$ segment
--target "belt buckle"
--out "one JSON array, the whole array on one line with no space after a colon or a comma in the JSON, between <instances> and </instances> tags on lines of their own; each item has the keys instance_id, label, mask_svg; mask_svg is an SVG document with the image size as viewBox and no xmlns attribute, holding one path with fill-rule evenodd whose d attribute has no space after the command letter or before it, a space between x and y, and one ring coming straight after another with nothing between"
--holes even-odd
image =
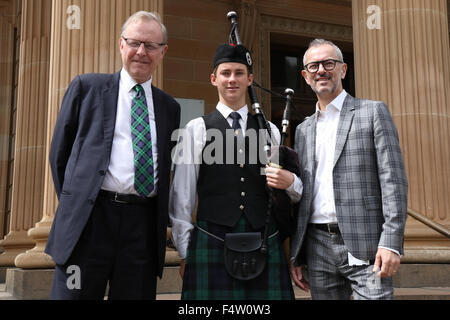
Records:
<instances>
[{"instance_id":1,"label":"belt buckle","mask_svg":"<svg viewBox=\"0 0 450 320\"><path fill-rule=\"evenodd\" d=\"M123 201L121 201L117 199L118 194L116 191L114 197L113 201L118 203L122 203L125 204L129 202Z\"/></svg>"},{"instance_id":2,"label":"belt buckle","mask_svg":"<svg viewBox=\"0 0 450 320\"><path fill-rule=\"evenodd\" d=\"M331 224L327 224L328 233L331 234L335 235L339 233L335 232L333 232L331 228L330 229L330 225L333 225Z\"/></svg>"}]
</instances>

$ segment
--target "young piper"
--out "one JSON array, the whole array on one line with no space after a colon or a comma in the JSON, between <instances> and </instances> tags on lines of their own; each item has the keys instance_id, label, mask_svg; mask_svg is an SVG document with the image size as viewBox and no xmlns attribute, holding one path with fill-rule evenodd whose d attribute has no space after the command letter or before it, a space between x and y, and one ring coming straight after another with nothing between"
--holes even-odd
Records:
<instances>
[{"instance_id":1,"label":"young piper","mask_svg":"<svg viewBox=\"0 0 450 320\"><path fill-rule=\"evenodd\" d=\"M254 146L260 145L259 129L255 116L249 113L246 103L246 93L253 80L250 55L244 46L224 44L218 47L214 57L214 71L211 75L211 83L218 89L219 101L215 110L209 114L191 121L186 126L183 136L184 144L177 151L185 161L177 162L170 195L169 213L172 223L172 239L182 260L180 273L183 280L182 299L202 299L206 300L235 299L290 299L294 298L287 262L276 224L272 217L269 227L268 249L267 262L263 272L252 280L238 280L230 275L225 268L224 255L224 239L226 233L251 232L259 231L263 233L267 212L268 196L265 189L266 179L270 187L287 190L288 194L299 194L292 190L301 187L301 182L296 176L287 170L272 168L265 168ZM277 128L270 123L274 138L279 141L280 134ZM195 225L193 219L197 195L198 199ZM250 141L250 136L258 141ZM257 161L248 161L256 157ZM239 159L246 159L242 163Z\"/></svg>"}]
</instances>

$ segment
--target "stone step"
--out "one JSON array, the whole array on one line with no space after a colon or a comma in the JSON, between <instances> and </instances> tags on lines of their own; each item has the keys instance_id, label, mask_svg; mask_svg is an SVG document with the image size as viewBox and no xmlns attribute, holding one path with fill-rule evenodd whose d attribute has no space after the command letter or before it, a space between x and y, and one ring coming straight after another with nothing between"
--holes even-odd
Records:
<instances>
[{"instance_id":1,"label":"stone step","mask_svg":"<svg viewBox=\"0 0 450 320\"><path fill-rule=\"evenodd\" d=\"M179 273L179 267L177 266L164 267L163 277L160 279L158 279L157 288L157 293L166 294L173 294L173 293L177 294L181 292L182 286L182 281L181 277Z\"/></svg>"},{"instance_id":2,"label":"stone step","mask_svg":"<svg viewBox=\"0 0 450 320\"><path fill-rule=\"evenodd\" d=\"M394 299L397 300L450 300L450 287L419 287L415 288L394 288Z\"/></svg>"},{"instance_id":3,"label":"stone step","mask_svg":"<svg viewBox=\"0 0 450 320\"><path fill-rule=\"evenodd\" d=\"M450 300L450 287L417 287L415 288L394 288L394 300ZM296 287L294 289L296 300L311 300L311 294L307 293Z\"/></svg>"},{"instance_id":4,"label":"stone step","mask_svg":"<svg viewBox=\"0 0 450 320\"><path fill-rule=\"evenodd\" d=\"M6 291L6 284L4 283L0 283L0 300L16 300L13 296Z\"/></svg>"},{"instance_id":5,"label":"stone step","mask_svg":"<svg viewBox=\"0 0 450 320\"><path fill-rule=\"evenodd\" d=\"M410 288L433 287L450 287L450 264L401 264L398 272L394 277L394 287L399 288ZM179 267L174 266L170 267L166 267L163 274L163 278L158 282L158 293L177 293L181 292L182 281L179 275Z\"/></svg>"},{"instance_id":6,"label":"stone step","mask_svg":"<svg viewBox=\"0 0 450 320\"><path fill-rule=\"evenodd\" d=\"M433 287L450 287L450 264L401 264L397 274L393 277L394 287L401 288Z\"/></svg>"},{"instance_id":7,"label":"stone step","mask_svg":"<svg viewBox=\"0 0 450 320\"><path fill-rule=\"evenodd\" d=\"M422 288L394 288L394 299L397 300L450 300L450 287L445 288L435 287L426 287ZM182 294L178 293L159 293L157 296L157 300L180 300ZM6 283L0 283L0 300L16 300L13 296L6 291ZM311 300L310 294L303 291L298 288L294 289L296 300Z\"/></svg>"},{"instance_id":8,"label":"stone step","mask_svg":"<svg viewBox=\"0 0 450 320\"><path fill-rule=\"evenodd\" d=\"M180 293L176 293L172 294L166 293L168 294L157 294L156 300L180 300L181 296L181 294Z\"/></svg>"},{"instance_id":9,"label":"stone step","mask_svg":"<svg viewBox=\"0 0 450 320\"><path fill-rule=\"evenodd\" d=\"M5 283L6 281L6 272L8 268L9 267L1 266L0 267L0 283Z\"/></svg>"},{"instance_id":10,"label":"stone step","mask_svg":"<svg viewBox=\"0 0 450 320\"><path fill-rule=\"evenodd\" d=\"M394 278L394 285L395 289L394 294L396 300L428 300L432 299L437 300L450 300L450 265L446 264L402 264L397 274ZM15 290L7 290L5 281L0 281L0 300L31 299L47 299L53 276L53 270L28 270L16 269L13 271L9 268L10 278L10 283L17 282ZM180 299L182 283L179 273L179 267L175 266L167 266L164 271L163 278L158 280L157 293L158 295L157 300L176 300ZM295 295L297 300L310 300L310 295L295 287ZM13 297L12 292L16 292Z\"/></svg>"},{"instance_id":11,"label":"stone step","mask_svg":"<svg viewBox=\"0 0 450 320\"><path fill-rule=\"evenodd\" d=\"M394 300L450 300L450 264L401 264L400 268L394 279ZM166 267L162 278L158 284L158 300L176 300L180 299L180 295L182 282L178 272L178 267L174 266L172 267ZM311 300L311 295L296 287L294 289L296 300Z\"/></svg>"},{"instance_id":12,"label":"stone step","mask_svg":"<svg viewBox=\"0 0 450 320\"><path fill-rule=\"evenodd\" d=\"M423 288L394 288L394 300L450 300L450 287L443 288L437 287L425 287ZM157 300L180 300L182 294L170 293L165 294L157 294ZM303 291L296 287L294 290L296 300L311 300L311 295Z\"/></svg>"}]
</instances>

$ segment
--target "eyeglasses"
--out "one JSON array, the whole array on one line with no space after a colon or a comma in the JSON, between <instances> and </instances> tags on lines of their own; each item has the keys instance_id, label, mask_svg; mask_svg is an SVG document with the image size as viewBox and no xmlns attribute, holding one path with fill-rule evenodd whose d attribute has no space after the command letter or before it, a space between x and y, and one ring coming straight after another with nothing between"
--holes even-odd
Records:
<instances>
[{"instance_id":1,"label":"eyeglasses","mask_svg":"<svg viewBox=\"0 0 450 320\"><path fill-rule=\"evenodd\" d=\"M147 52L151 52L156 50L162 46L166 45L164 44L166 43L160 43L149 41L151 42L145 42L133 39L122 37L126 42L128 46L134 49L138 49L141 45L142 44L144 44L145 49Z\"/></svg>"},{"instance_id":2,"label":"eyeglasses","mask_svg":"<svg viewBox=\"0 0 450 320\"><path fill-rule=\"evenodd\" d=\"M344 63L343 61L332 59L328 59L326 60L311 62L305 65L304 68L305 69L309 72L312 73L316 73L319 69L321 63L323 67L326 71L331 71L335 69L336 65L336 63Z\"/></svg>"}]
</instances>

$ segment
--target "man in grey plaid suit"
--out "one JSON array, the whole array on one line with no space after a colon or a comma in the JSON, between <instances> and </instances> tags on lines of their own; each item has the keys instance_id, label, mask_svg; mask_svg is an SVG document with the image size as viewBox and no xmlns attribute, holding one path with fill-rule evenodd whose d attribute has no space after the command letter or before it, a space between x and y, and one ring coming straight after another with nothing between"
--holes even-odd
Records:
<instances>
[{"instance_id":1,"label":"man in grey plaid suit","mask_svg":"<svg viewBox=\"0 0 450 320\"><path fill-rule=\"evenodd\" d=\"M407 206L407 180L396 128L386 105L382 102L354 98L345 92L342 85L347 69L340 49L331 42L317 38L310 45L304 56L302 75L316 94L318 99L315 113L296 128L295 145L299 158L303 190L297 214L297 231L291 242L291 275L296 285L305 290L311 290L312 299L348 299L353 295L353 299L393 299L392 276L397 272L403 252L403 243Z\"/></svg>"}]
</instances>

